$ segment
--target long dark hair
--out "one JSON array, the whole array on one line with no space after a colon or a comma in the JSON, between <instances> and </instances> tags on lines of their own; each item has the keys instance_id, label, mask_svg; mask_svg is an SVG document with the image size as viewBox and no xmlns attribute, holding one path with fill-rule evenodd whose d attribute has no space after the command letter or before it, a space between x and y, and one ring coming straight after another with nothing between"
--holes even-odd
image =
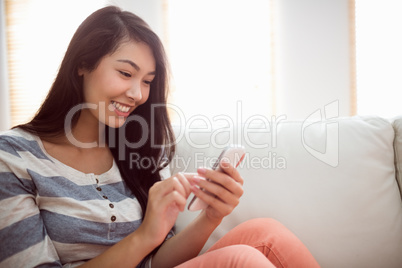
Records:
<instances>
[{"instance_id":1,"label":"long dark hair","mask_svg":"<svg viewBox=\"0 0 402 268\"><path fill-rule=\"evenodd\" d=\"M149 98L145 103L136 108L128 118L126 123L122 128L114 129L105 126L106 140L125 182L140 203L143 215L145 214L149 188L160 179L159 171L167 165L173 157L175 149L174 142L174 137L169 120L166 106L168 90L168 80L167 61L163 45L158 37L142 19L131 13L114 6L109 6L94 12L81 24L75 33L69 45L54 82L44 102L32 120L25 124L17 126L42 138L57 137L65 134L64 124L66 117L71 109L84 102L83 89L83 81L78 71L81 67L91 72L96 68L102 58L115 52L121 43L130 40L146 43L153 51L156 67L156 76L151 84ZM134 164L129 161L134 154L137 159L146 159L143 165ZM80 114L79 110L72 118L72 128L76 124ZM139 140L144 139L143 134L149 134L139 147L131 144L138 144ZM140 117L144 120L136 120Z\"/></svg>"}]
</instances>

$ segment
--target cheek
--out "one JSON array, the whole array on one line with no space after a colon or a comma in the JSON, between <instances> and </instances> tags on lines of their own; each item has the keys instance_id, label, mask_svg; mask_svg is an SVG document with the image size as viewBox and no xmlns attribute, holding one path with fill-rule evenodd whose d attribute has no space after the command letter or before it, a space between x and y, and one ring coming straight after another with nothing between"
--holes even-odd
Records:
<instances>
[{"instance_id":1,"label":"cheek","mask_svg":"<svg viewBox=\"0 0 402 268\"><path fill-rule=\"evenodd\" d=\"M116 81L105 75L106 76L94 76L90 78L93 78L84 82L84 97L86 102L94 102L107 101L108 97L117 95L122 93L121 87L117 86Z\"/></svg>"},{"instance_id":2,"label":"cheek","mask_svg":"<svg viewBox=\"0 0 402 268\"><path fill-rule=\"evenodd\" d=\"M119 94L122 89L121 90L122 87L121 83L115 79L111 78L105 76L99 80L99 86L98 88L100 93L106 96L111 96Z\"/></svg>"},{"instance_id":3,"label":"cheek","mask_svg":"<svg viewBox=\"0 0 402 268\"><path fill-rule=\"evenodd\" d=\"M91 74L84 75L83 82L83 89L85 101L92 102L92 101L96 101L96 99L98 95L101 90L100 86L102 85L103 81L102 82L102 77L98 76L97 73L89 73Z\"/></svg>"}]
</instances>

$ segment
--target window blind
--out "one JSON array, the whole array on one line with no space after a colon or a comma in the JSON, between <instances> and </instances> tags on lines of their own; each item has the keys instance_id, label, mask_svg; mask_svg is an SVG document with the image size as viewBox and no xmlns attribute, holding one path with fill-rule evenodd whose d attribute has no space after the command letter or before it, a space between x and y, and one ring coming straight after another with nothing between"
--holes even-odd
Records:
<instances>
[{"instance_id":1,"label":"window blind","mask_svg":"<svg viewBox=\"0 0 402 268\"><path fill-rule=\"evenodd\" d=\"M47 0L5 0L6 16L7 41L10 96L11 120L12 126L30 121L40 106L52 84L71 37L82 20L95 10L105 5L105 1L89 0L84 1L76 0L61 1Z\"/></svg>"},{"instance_id":2,"label":"window blind","mask_svg":"<svg viewBox=\"0 0 402 268\"><path fill-rule=\"evenodd\" d=\"M33 99L32 92L26 92L24 89L26 84L20 78L26 70L23 69L24 59L24 44L29 44L24 36L27 34L27 24L29 7L30 1L17 1L5 0L6 14L7 43L8 57L9 89L10 97L11 119L12 126L21 123L26 122L33 114L37 108L39 102L38 97L42 93L36 94L36 98Z\"/></svg>"}]
</instances>

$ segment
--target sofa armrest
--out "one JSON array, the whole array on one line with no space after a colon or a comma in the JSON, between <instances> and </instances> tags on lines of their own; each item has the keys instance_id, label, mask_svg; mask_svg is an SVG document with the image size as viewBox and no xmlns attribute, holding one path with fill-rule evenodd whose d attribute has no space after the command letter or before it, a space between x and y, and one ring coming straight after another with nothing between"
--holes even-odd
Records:
<instances>
[{"instance_id":1,"label":"sofa armrest","mask_svg":"<svg viewBox=\"0 0 402 268\"><path fill-rule=\"evenodd\" d=\"M395 133L394 143L395 159L396 177L399 187L401 195L401 200L402 198L402 117L398 117L393 120L392 125L394 129Z\"/></svg>"}]
</instances>

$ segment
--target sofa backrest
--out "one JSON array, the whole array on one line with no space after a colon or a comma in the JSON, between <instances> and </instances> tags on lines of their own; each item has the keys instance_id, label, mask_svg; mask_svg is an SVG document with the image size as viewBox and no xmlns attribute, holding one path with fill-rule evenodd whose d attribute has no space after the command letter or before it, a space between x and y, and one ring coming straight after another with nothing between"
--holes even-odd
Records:
<instances>
[{"instance_id":1,"label":"sofa backrest","mask_svg":"<svg viewBox=\"0 0 402 268\"><path fill-rule=\"evenodd\" d=\"M194 172L199 165L210 167L224 146L231 143L241 143L246 147L247 155L239 169L245 181L244 186L245 192L239 205L232 214L227 217L212 235L206 246L210 245L236 225L249 219L260 217L270 217L279 220L302 240L323 267L401 267L402 261L402 203L394 163L394 128L400 129L401 125L400 121L395 121L393 126L389 121L375 117L357 117L320 121L289 122L285 120L269 121L262 118L243 124L210 125L203 123L198 126L174 126L178 140L177 153L170 166L172 174L179 171ZM177 229L181 229L198 214L186 211L181 213L177 222ZM400 130L396 147L397 155L402 156Z\"/></svg>"}]
</instances>

